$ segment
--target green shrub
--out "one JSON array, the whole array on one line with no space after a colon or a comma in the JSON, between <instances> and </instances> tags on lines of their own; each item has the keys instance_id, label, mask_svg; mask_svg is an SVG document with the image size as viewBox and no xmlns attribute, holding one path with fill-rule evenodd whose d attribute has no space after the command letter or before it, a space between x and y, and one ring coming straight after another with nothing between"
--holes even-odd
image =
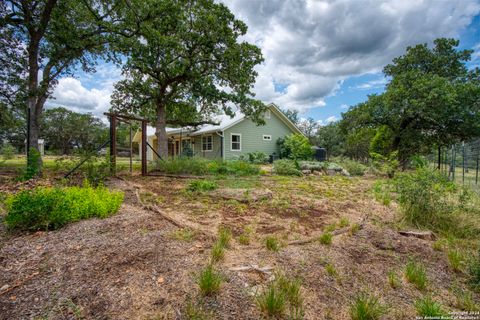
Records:
<instances>
[{"instance_id":1,"label":"green shrub","mask_svg":"<svg viewBox=\"0 0 480 320\"><path fill-rule=\"evenodd\" d=\"M25 190L7 198L7 209L8 213L5 218L5 222L8 228L12 229L29 230L42 230L57 229L68 223L93 217L105 218L117 212L123 200L123 192L110 191L103 187L94 188L87 184L82 187L54 188L45 188L41 187L31 190Z\"/></svg>"},{"instance_id":2,"label":"green shrub","mask_svg":"<svg viewBox=\"0 0 480 320\"><path fill-rule=\"evenodd\" d=\"M197 278L197 283L203 296L208 296L213 295L219 291L223 278L221 274L215 270L213 266L210 264L202 270L201 270Z\"/></svg>"},{"instance_id":3,"label":"green shrub","mask_svg":"<svg viewBox=\"0 0 480 320\"><path fill-rule=\"evenodd\" d=\"M258 151L256 152L248 153L247 156L247 158L250 163L257 164L265 164L268 162L268 158L266 154L262 152Z\"/></svg>"},{"instance_id":4,"label":"green shrub","mask_svg":"<svg viewBox=\"0 0 480 320\"><path fill-rule=\"evenodd\" d=\"M16 150L11 144L8 143L3 145L0 151L1 155L4 160L8 160L13 159L13 158L15 154Z\"/></svg>"},{"instance_id":5,"label":"green shrub","mask_svg":"<svg viewBox=\"0 0 480 320\"><path fill-rule=\"evenodd\" d=\"M397 200L401 207L404 218L408 223L420 228L427 228L445 235L453 235L459 237L470 237L480 235L480 229L477 219L467 212L463 210L462 206L466 206L460 201L461 194L455 184L449 181L447 177L440 172L424 167L420 167L415 172L398 174L393 181L394 190L397 195Z\"/></svg>"},{"instance_id":6,"label":"green shrub","mask_svg":"<svg viewBox=\"0 0 480 320\"><path fill-rule=\"evenodd\" d=\"M426 288L427 282L427 277L425 268L423 265L412 260L410 260L407 264L406 266L405 275L408 281L413 284L419 289L422 290Z\"/></svg>"},{"instance_id":7,"label":"green shrub","mask_svg":"<svg viewBox=\"0 0 480 320\"><path fill-rule=\"evenodd\" d=\"M283 140L282 138L277 141L280 151L280 156L283 158L288 158L296 160L307 160L311 158L313 154L313 151L310 144L308 140L304 135L298 134L292 134L287 136Z\"/></svg>"},{"instance_id":8,"label":"green shrub","mask_svg":"<svg viewBox=\"0 0 480 320\"><path fill-rule=\"evenodd\" d=\"M285 159L282 159L274 161L273 165L273 169L276 174L281 175L288 175L301 176L302 174L301 172L294 161Z\"/></svg>"},{"instance_id":9,"label":"green shrub","mask_svg":"<svg viewBox=\"0 0 480 320\"><path fill-rule=\"evenodd\" d=\"M352 320L373 320L380 319L388 310L386 306L382 304L376 296L373 296L366 293L359 293L355 298L353 302L350 306L350 316Z\"/></svg>"},{"instance_id":10,"label":"green shrub","mask_svg":"<svg viewBox=\"0 0 480 320\"><path fill-rule=\"evenodd\" d=\"M193 192L205 192L209 191L214 190L217 188L217 184L215 181L203 180L194 180L189 183L189 184L187 188L188 191Z\"/></svg>"},{"instance_id":11,"label":"green shrub","mask_svg":"<svg viewBox=\"0 0 480 320\"><path fill-rule=\"evenodd\" d=\"M418 316L425 317L436 317L445 316L446 314L442 307L439 303L434 301L430 296L428 296L424 298L417 301L416 300L415 306Z\"/></svg>"}]
</instances>

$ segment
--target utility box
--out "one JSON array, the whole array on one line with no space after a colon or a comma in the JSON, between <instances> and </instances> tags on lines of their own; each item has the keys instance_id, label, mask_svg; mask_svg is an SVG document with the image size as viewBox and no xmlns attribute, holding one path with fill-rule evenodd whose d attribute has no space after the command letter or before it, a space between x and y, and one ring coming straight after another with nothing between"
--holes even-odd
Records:
<instances>
[{"instance_id":1,"label":"utility box","mask_svg":"<svg viewBox=\"0 0 480 320\"><path fill-rule=\"evenodd\" d=\"M325 148L322 148L320 147L315 146L311 148L314 152L313 156L316 161L326 161L327 159L327 152Z\"/></svg>"}]
</instances>

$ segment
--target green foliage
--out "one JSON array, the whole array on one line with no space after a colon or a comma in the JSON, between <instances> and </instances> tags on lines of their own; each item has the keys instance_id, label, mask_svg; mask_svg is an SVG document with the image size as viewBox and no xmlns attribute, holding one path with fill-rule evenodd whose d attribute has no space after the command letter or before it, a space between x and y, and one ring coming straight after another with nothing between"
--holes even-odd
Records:
<instances>
[{"instance_id":1,"label":"green foliage","mask_svg":"<svg viewBox=\"0 0 480 320\"><path fill-rule=\"evenodd\" d=\"M372 167L378 174L385 175L390 178L393 178L399 166L399 162L397 159L399 153L395 151L385 156L377 153L371 152L370 156L372 160Z\"/></svg>"},{"instance_id":2,"label":"green foliage","mask_svg":"<svg viewBox=\"0 0 480 320\"><path fill-rule=\"evenodd\" d=\"M268 163L268 158L266 154L262 152L258 151L256 152L252 152L247 154L248 163L249 162L253 164L264 164Z\"/></svg>"},{"instance_id":3,"label":"green foliage","mask_svg":"<svg viewBox=\"0 0 480 320\"><path fill-rule=\"evenodd\" d=\"M418 316L427 317L436 317L445 316L447 315L440 303L439 303L435 301L429 296L428 296L416 301L415 304L415 308L417 312Z\"/></svg>"},{"instance_id":4,"label":"green foliage","mask_svg":"<svg viewBox=\"0 0 480 320\"><path fill-rule=\"evenodd\" d=\"M276 174L281 175L286 175L301 176L302 174L297 165L295 161L290 160L286 159L282 159L274 161L273 165L273 169Z\"/></svg>"},{"instance_id":5,"label":"green foliage","mask_svg":"<svg viewBox=\"0 0 480 320\"><path fill-rule=\"evenodd\" d=\"M221 261L224 257L225 253L225 247L220 241L216 241L213 246L211 252L211 260L213 263Z\"/></svg>"},{"instance_id":6,"label":"green foliage","mask_svg":"<svg viewBox=\"0 0 480 320\"><path fill-rule=\"evenodd\" d=\"M270 317L274 317L282 315L285 309L285 297L275 285L271 284L267 288L264 292L256 297L256 301L261 311L265 314Z\"/></svg>"},{"instance_id":7,"label":"green foliage","mask_svg":"<svg viewBox=\"0 0 480 320\"><path fill-rule=\"evenodd\" d=\"M255 175L259 174L259 170L258 166L249 163L241 160L224 161L218 160L210 160L198 157L178 157L173 159L161 160L157 162L157 169L161 172L169 174L179 174L202 175L227 175L242 176Z\"/></svg>"},{"instance_id":8,"label":"green foliage","mask_svg":"<svg viewBox=\"0 0 480 320\"><path fill-rule=\"evenodd\" d=\"M355 130L348 130L347 133L344 147L345 149L345 155L349 157L358 161L366 162L369 157L369 153L371 141L375 134L375 129L368 127L362 127Z\"/></svg>"},{"instance_id":9,"label":"green foliage","mask_svg":"<svg viewBox=\"0 0 480 320\"><path fill-rule=\"evenodd\" d=\"M4 160L8 160L13 159L16 150L11 144L7 143L1 147L0 152Z\"/></svg>"},{"instance_id":10,"label":"green foliage","mask_svg":"<svg viewBox=\"0 0 480 320\"><path fill-rule=\"evenodd\" d=\"M263 112L266 107L261 101L255 99L252 90L256 77L255 66L263 61L260 48L241 39L247 32L247 25L235 17L226 5L211 0L190 2L165 1L161 0L145 1L136 0L132 5L136 10L125 10L123 19L125 23L124 28L137 31L136 36L123 38L120 47L127 60L123 67L126 78L115 85L115 91L112 96L112 103L115 110L140 114L154 121L159 113L165 116L164 121L157 123L157 130L164 132L166 125L182 126L199 124L222 111L229 116L235 113L228 102L232 102L244 114L257 123L263 123ZM160 156L165 156L167 152L167 139L163 136L160 140Z\"/></svg>"},{"instance_id":11,"label":"green foliage","mask_svg":"<svg viewBox=\"0 0 480 320\"><path fill-rule=\"evenodd\" d=\"M205 296L210 296L216 294L220 289L223 279L222 275L214 269L213 265L209 264L202 270L200 272L197 277L197 283L200 289L201 294Z\"/></svg>"},{"instance_id":12,"label":"green foliage","mask_svg":"<svg viewBox=\"0 0 480 320\"><path fill-rule=\"evenodd\" d=\"M350 306L350 316L352 320L376 320L381 318L388 310L386 306L381 303L378 297L371 295L367 293L361 293L356 296L354 301Z\"/></svg>"},{"instance_id":13,"label":"green foliage","mask_svg":"<svg viewBox=\"0 0 480 320\"><path fill-rule=\"evenodd\" d=\"M193 180L188 184L187 189L188 191L193 192L205 192L209 191L214 190L218 187L216 182L215 181L203 180Z\"/></svg>"},{"instance_id":14,"label":"green foliage","mask_svg":"<svg viewBox=\"0 0 480 320\"><path fill-rule=\"evenodd\" d=\"M209 320L213 319L213 315L212 312L207 312L199 301L195 303L191 301L188 301L185 308L185 316L187 320Z\"/></svg>"},{"instance_id":15,"label":"green foliage","mask_svg":"<svg viewBox=\"0 0 480 320\"><path fill-rule=\"evenodd\" d=\"M329 160L331 156L338 156L344 153L345 136L340 129L339 121L338 122L330 123L324 126L320 126L317 131L317 136L315 137L317 145L322 147L326 149L327 153L327 157Z\"/></svg>"},{"instance_id":16,"label":"green foliage","mask_svg":"<svg viewBox=\"0 0 480 320\"><path fill-rule=\"evenodd\" d=\"M416 288L422 290L426 288L427 284L427 277L425 267L421 264L412 260L411 260L407 263L406 267L405 272L406 279L411 283L414 284Z\"/></svg>"},{"instance_id":17,"label":"green foliage","mask_svg":"<svg viewBox=\"0 0 480 320\"><path fill-rule=\"evenodd\" d=\"M264 291L256 296L256 302L262 312L269 317L283 317L287 308L289 315L289 319L303 319L304 312L303 307L303 298L301 294L301 281L298 279L291 279L280 273L276 273L274 281L270 283Z\"/></svg>"},{"instance_id":18,"label":"green foliage","mask_svg":"<svg viewBox=\"0 0 480 320\"><path fill-rule=\"evenodd\" d=\"M267 236L265 239L265 245L267 249L274 252L278 252L279 251L281 246L280 243L280 242L277 237L273 236Z\"/></svg>"},{"instance_id":19,"label":"green foliage","mask_svg":"<svg viewBox=\"0 0 480 320\"><path fill-rule=\"evenodd\" d=\"M320 171L325 169L326 168L326 164L325 162L313 161L299 161L298 164L298 168L302 170Z\"/></svg>"},{"instance_id":20,"label":"green foliage","mask_svg":"<svg viewBox=\"0 0 480 320\"><path fill-rule=\"evenodd\" d=\"M325 270L329 276L336 277L338 274L336 267L331 263L327 263L325 266Z\"/></svg>"},{"instance_id":21,"label":"green foliage","mask_svg":"<svg viewBox=\"0 0 480 320\"><path fill-rule=\"evenodd\" d=\"M91 185L96 186L102 185L106 179L110 176L110 166L105 158L100 159L96 157L90 157L79 169L79 170L83 176Z\"/></svg>"},{"instance_id":22,"label":"green foliage","mask_svg":"<svg viewBox=\"0 0 480 320\"><path fill-rule=\"evenodd\" d=\"M456 249L452 249L447 252L447 255L450 267L455 271L458 272L462 270L464 262L464 257L462 253L458 250Z\"/></svg>"},{"instance_id":23,"label":"green foliage","mask_svg":"<svg viewBox=\"0 0 480 320\"><path fill-rule=\"evenodd\" d=\"M372 153L381 154L379 155L387 156L394 151L392 150L393 140L393 133L391 129L387 126L383 125L378 128L375 133L370 143L369 151Z\"/></svg>"},{"instance_id":24,"label":"green foliage","mask_svg":"<svg viewBox=\"0 0 480 320\"><path fill-rule=\"evenodd\" d=\"M232 238L232 235L231 230L225 227L220 227L218 231L218 241L223 247L227 248L229 245Z\"/></svg>"},{"instance_id":25,"label":"green foliage","mask_svg":"<svg viewBox=\"0 0 480 320\"><path fill-rule=\"evenodd\" d=\"M287 136L282 140L281 139L278 143L280 147L280 156L283 158L288 158L296 160L307 160L311 158L313 154L313 151L310 144L308 140L304 135L298 134L292 134Z\"/></svg>"},{"instance_id":26,"label":"green foliage","mask_svg":"<svg viewBox=\"0 0 480 320\"><path fill-rule=\"evenodd\" d=\"M479 292L480 292L480 249L479 251L476 257L475 257L470 261L468 273L469 273L469 283L473 289Z\"/></svg>"},{"instance_id":27,"label":"green foliage","mask_svg":"<svg viewBox=\"0 0 480 320\"><path fill-rule=\"evenodd\" d=\"M42 165L41 155L39 151L38 151L34 148L30 148L29 156L28 157L27 162L27 166L26 168L20 176L18 179L22 181L29 180L37 176L41 173L41 163Z\"/></svg>"},{"instance_id":28,"label":"green foliage","mask_svg":"<svg viewBox=\"0 0 480 320\"><path fill-rule=\"evenodd\" d=\"M468 237L480 234L480 230L477 220L470 214L461 208L465 206L461 200L461 194L455 184L449 181L447 177L438 171L424 167L419 167L415 172L399 174L393 181L393 186L404 217L407 222L421 228L427 228L447 235L451 234L460 237Z\"/></svg>"},{"instance_id":29,"label":"green foliage","mask_svg":"<svg viewBox=\"0 0 480 320\"><path fill-rule=\"evenodd\" d=\"M330 232L326 232L321 235L319 239L320 243L326 245L330 245L332 243L332 239L333 237L331 233Z\"/></svg>"},{"instance_id":30,"label":"green foliage","mask_svg":"<svg viewBox=\"0 0 480 320\"><path fill-rule=\"evenodd\" d=\"M346 158L342 158L344 159L340 159L336 160L337 163L347 171L350 175L355 176L363 176L368 168L363 164L357 161Z\"/></svg>"},{"instance_id":31,"label":"green foliage","mask_svg":"<svg viewBox=\"0 0 480 320\"><path fill-rule=\"evenodd\" d=\"M68 223L80 220L94 217L105 218L117 212L123 200L123 193L109 190L103 187L94 188L87 184L82 187L54 188L45 188L41 187L31 190L25 190L7 198L7 207L8 213L5 218L5 222L8 228L12 229L29 230L44 230L57 229Z\"/></svg>"}]
</instances>

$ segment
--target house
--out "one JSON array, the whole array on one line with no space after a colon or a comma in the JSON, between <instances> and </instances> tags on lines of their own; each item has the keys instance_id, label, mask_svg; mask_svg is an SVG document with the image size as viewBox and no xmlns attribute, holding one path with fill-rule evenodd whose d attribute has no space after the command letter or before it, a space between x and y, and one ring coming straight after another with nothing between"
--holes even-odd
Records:
<instances>
[{"instance_id":1,"label":"house","mask_svg":"<svg viewBox=\"0 0 480 320\"><path fill-rule=\"evenodd\" d=\"M238 113L232 119L228 116L223 116L218 125L205 125L198 128L167 128L167 133L169 141L168 146L168 154L172 157L184 155L192 155L212 159L233 160L252 152L259 151L265 153L267 156L273 154L279 154L277 140L291 134L303 134L284 114L275 104L269 104L264 116L265 124L259 126L242 114ZM155 135L155 128L147 126L147 142L154 148L156 148L157 138ZM154 160L154 153L151 148L147 148L147 159L151 161ZM141 136L141 132L137 131L132 141L141 144ZM141 145L139 146L139 152L141 157Z\"/></svg>"}]
</instances>

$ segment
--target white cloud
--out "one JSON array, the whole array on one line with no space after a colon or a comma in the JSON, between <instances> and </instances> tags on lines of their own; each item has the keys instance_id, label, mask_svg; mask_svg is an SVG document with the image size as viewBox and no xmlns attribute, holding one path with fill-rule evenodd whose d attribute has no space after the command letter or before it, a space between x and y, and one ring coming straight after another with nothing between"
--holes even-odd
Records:
<instances>
[{"instance_id":1,"label":"white cloud","mask_svg":"<svg viewBox=\"0 0 480 320\"><path fill-rule=\"evenodd\" d=\"M387 84L387 80L384 76L383 78L369 81L365 83L357 85L358 86L353 87L353 89L366 90L377 88L382 88Z\"/></svg>"},{"instance_id":2,"label":"white cloud","mask_svg":"<svg viewBox=\"0 0 480 320\"><path fill-rule=\"evenodd\" d=\"M340 107L340 109L344 109L345 110L349 108L350 107L346 104L342 104Z\"/></svg>"},{"instance_id":3,"label":"white cloud","mask_svg":"<svg viewBox=\"0 0 480 320\"><path fill-rule=\"evenodd\" d=\"M430 43L437 37L456 37L461 30L470 24L471 20L480 10L480 3L467 0L438 1L434 0L415 1L395 0L332 1L304 0L224 0L237 17L246 22L250 29L244 39L261 47L265 60L264 64L257 68L259 75L255 88L257 97L267 102L272 101L284 108L293 108L304 112L307 108L322 106L326 97L335 93L342 81L351 76L378 72L395 57L404 53L407 46L422 43ZM282 84L285 88L282 92L276 92L273 82ZM369 83L364 87L382 84Z\"/></svg>"},{"instance_id":4,"label":"white cloud","mask_svg":"<svg viewBox=\"0 0 480 320\"><path fill-rule=\"evenodd\" d=\"M337 121L337 117L335 116L332 116L328 117L325 121L327 124L333 122Z\"/></svg>"}]
</instances>

